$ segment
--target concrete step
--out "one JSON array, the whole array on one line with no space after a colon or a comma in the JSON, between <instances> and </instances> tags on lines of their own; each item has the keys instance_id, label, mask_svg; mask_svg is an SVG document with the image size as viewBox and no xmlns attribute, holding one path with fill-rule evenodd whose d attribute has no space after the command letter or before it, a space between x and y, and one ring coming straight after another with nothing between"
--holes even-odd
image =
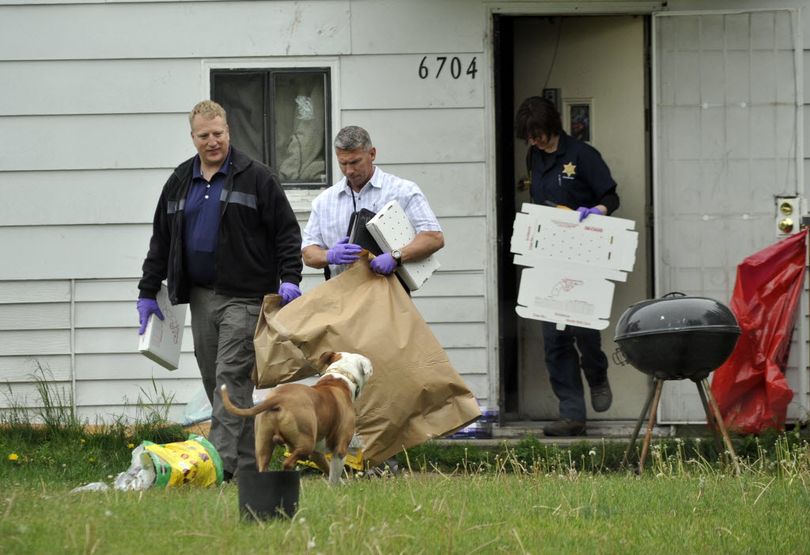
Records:
<instances>
[{"instance_id":1,"label":"concrete step","mask_svg":"<svg viewBox=\"0 0 810 555\"><path fill-rule=\"evenodd\" d=\"M443 438L436 441L442 444L465 443L480 446L496 446L505 443L509 444L516 443L525 438L530 437L544 444L569 445L576 443L612 442L621 443L629 442L637 421L623 420L610 420L588 421L585 436L565 437L545 437L542 428L552 421L512 421L499 425L493 425L491 438L467 438L449 439ZM682 436L695 437L711 437L711 432L705 426L679 427L667 425L653 427L653 439ZM639 430L637 442L640 446L646 432L646 421Z\"/></svg>"}]
</instances>

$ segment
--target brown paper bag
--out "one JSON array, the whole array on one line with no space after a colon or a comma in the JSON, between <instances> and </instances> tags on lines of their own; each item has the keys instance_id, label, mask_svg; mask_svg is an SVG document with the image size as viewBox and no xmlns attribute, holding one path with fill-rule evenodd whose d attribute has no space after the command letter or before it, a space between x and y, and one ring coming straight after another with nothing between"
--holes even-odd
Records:
<instances>
[{"instance_id":1,"label":"brown paper bag","mask_svg":"<svg viewBox=\"0 0 810 555\"><path fill-rule=\"evenodd\" d=\"M476 399L449 361L446 354L408 295L394 276L380 276L371 271L367 258L362 258L346 271L319 286L283 308L265 321L268 338L275 342L286 339L299 348L311 365L316 365L319 355L326 351L343 351L363 354L371 360L375 371L356 403L358 416L357 431L364 443L364 458L374 466L402 450L455 431L469 424L481 415ZM288 381L291 375L301 374L285 355L271 358L284 359L279 366L265 367L266 383Z\"/></svg>"},{"instance_id":2,"label":"brown paper bag","mask_svg":"<svg viewBox=\"0 0 810 555\"><path fill-rule=\"evenodd\" d=\"M280 296L276 294L267 294L264 298L254 335L255 363L252 374L253 384L259 389L272 387L282 383L297 381L315 374L319 371L311 365L299 348L287 339L279 337L275 330L270 327L268 323L280 309Z\"/></svg>"}]
</instances>

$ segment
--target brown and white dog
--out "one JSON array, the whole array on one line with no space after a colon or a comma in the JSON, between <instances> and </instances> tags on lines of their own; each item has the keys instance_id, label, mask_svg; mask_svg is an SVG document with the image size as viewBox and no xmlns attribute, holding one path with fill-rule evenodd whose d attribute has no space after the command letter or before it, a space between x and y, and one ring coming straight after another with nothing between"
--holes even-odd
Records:
<instances>
[{"instance_id":1,"label":"brown and white dog","mask_svg":"<svg viewBox=\"0 0 810 555\"><path fill-rule=\"evenodd\" d=\"M321 366L327 366L319 380L312 386L300 384L286 384L278 386L260 403L250 408L238 408L231 403L224 383L221 388L222 402L228 411L238 416L255 416L255 445L257 468L261 472L267 469L276 445L286 444L291 454L282 462L284 470L292 470L299 459L310 458L329 478L330 485L339 484L349 444L355 431L355 410L353 403L372 374L373 370L370 360L362 355L343 352L327 352L320 356ZM327 462L323 453L331 453L331 462Z\"/></svg>"}]
</instances>

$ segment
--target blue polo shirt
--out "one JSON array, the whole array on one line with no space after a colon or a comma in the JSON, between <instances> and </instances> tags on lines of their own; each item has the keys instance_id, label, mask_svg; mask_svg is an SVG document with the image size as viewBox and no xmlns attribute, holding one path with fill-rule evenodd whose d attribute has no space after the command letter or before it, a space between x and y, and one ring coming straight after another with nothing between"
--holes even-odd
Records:
<instances>
[{"instance_id":1,"label":"blue polo shirt","mask_svg":"<svg viewBox=\"0 0 810 555\"><path fill-rule=\"evenodd\" d=\"M588 144L573 138L562 132L559 138L558 147L554 153L547 153L532 146L532 171L531 196L534 203L541 204L559 204L575 209L581 206L592 207L598 204L603 197L617 187L608 167L597 150Z\"/></svg>"},{"instance_id":2,"label":"blue polo shirt","mask_svg":"<svg viewBox=\"0 0 810 555\"><path fill-rule=\"evenodd\" d=\"M203 286L210 286L214 284L216 276L216 254L220 216L220 202L230 166L231 155L230 150L220 169L212 177L210 181L206 181L202 174L199 155L194 158L192 178L185 204L184 215L184 256L187 274L194 285Z\"/></svg>"}]
</instances>

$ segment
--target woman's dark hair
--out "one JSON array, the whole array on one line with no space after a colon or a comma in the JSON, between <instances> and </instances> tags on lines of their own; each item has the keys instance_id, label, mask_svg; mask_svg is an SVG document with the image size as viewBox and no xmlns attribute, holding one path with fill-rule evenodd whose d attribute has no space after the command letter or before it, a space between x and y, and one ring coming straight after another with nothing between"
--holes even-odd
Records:
<instances>
[{"instance_id":1,"label":"woman's dark hair","mask_svg":"<svg viewBox=\"0 0 810 555\"><path fill-rule=\"evenodd\" d=\"M528 140L543 134L549 137L561 134L562 130L561 117L554 104L543 97L533 96L523 101L517 111L515 119L515 134L518 139Z\"/></svg>"}]
</instances>

